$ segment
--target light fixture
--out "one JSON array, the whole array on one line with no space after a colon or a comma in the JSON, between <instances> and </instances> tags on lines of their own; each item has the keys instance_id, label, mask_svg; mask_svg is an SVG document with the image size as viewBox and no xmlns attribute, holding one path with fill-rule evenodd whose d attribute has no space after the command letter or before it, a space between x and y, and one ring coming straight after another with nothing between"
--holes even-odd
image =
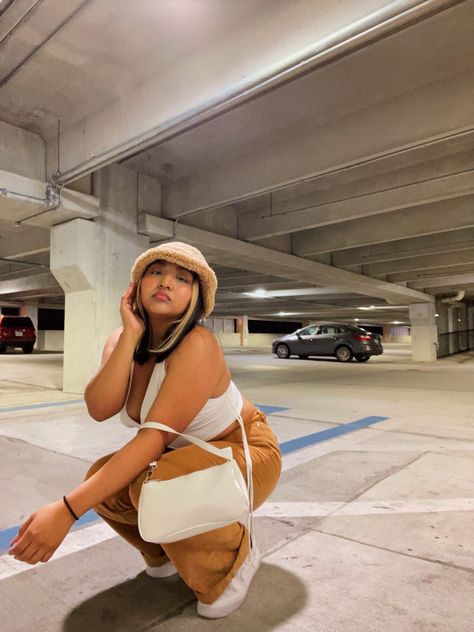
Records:
<instances>
[{"instance_id":1,"label":"light fixture","mask_svg":"<svg viewBox=\"0 0 474 632\"><path fill-rule=\"evenodd\" d=\"M439 317L439 314L437 313L436 312L435 317Z\"/></svg>"},{"instance_id":2,"label":"light fixture","mask_svg":"<svg viewBox=\"0 0 474 632\"><path fill-rule=\"evenodd\" d=\"M256 298L262 298L266 296L266 290L262 288L259 288L252 292L244 292L243 294Z\"/></svg>"},{"instance_id":3,"label":"light fixture","mask_svg":"<svg viewBox=\"0 0 474 632\"><path fill-rule=\"evenodd\" d=\"M398 324L402 324L402 321L392 321L391 325L392 324L396 324L394 325Z\"/></svg>"},{"instance_id":4,"label":"light fixture","mask_svg":"<svg viewBox=\"0 0 474 632\"><path fill-rule=\"evenodd\" d=\"M354 318L353 320L358 322L359 320L359 318Z\"/></svg>"}]
</instances>

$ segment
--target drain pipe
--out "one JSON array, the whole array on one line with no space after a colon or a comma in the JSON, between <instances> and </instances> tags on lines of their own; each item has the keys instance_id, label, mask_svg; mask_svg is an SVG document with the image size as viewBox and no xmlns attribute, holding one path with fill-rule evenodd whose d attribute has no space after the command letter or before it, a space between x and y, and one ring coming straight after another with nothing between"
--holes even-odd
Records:
<instances>
[{"instance_id":1,"label":"drain pipe","mask_svg":"<svg viewBox=\"0 0 474 632\"><path fill-rule=\"evenodd\" d=\"M459 290L456 296L452 297L448 297L441 300L442 303L445 303L453 305L457 304L461 301L462 301L465 295L465 290Z\"/></svg>"}]
</instances>

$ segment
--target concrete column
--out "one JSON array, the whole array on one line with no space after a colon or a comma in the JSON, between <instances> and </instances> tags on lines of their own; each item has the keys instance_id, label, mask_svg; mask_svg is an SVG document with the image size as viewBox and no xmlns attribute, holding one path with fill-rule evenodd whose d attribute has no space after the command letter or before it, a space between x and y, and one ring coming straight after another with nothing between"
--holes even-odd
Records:
<instances>
[{"instance_id":1,"label":"concrete column","mask_svg":"<svg viewBox=\"0 0 474 632\"><path fill-rule=\"evenodd\" d=\"M35 327L37 334L37 340L35 344L35 348L38 348L38 302L25 302L20 309L20 316L26 316L30 317Z\"/></svg>"},{"instance_id":2,"label":"concrete column","mask_svg":"<svg viewBox=\"0 0 474 632\"><path fill-rule=\"evenodd\" d=\"M242 315L236 319L236 325L237 331L240 335L240 346L244 347L248 346L248 334L249 336L248 327L248 315Z\"/></svg>"},{"instance_id":3,"label":"concrete column","mask_svg":"<svg viewBox=\"0 0 474 632\"><path fill-rule=\"evenodd\" d=\"M413 304L409 306L409 315L411 326L412 350L412 359L416 362L431 362L436 360L437 356L437 331L435 313L435 303L422 303L420 304Z\"/></svg>"},{"instance_id":4,"label":"concrete column","mask_svg":"<svg viewBox=\"0 0 474 632\"><path fill-rule=\"evenodd\" d=\"M137 235L136 174L120 167L112 167L104 170L100 184L101 215L94 221L78 219L53 227L51 234L51 270L66 294L65 308L64 359L63 388L65 392L83 394L86 385L99 367L104 343L112 331L121 324L119 308L121 296L129 284L131 266L138 255L149 247L149 237Z\"/></svg>"}]
</instances>

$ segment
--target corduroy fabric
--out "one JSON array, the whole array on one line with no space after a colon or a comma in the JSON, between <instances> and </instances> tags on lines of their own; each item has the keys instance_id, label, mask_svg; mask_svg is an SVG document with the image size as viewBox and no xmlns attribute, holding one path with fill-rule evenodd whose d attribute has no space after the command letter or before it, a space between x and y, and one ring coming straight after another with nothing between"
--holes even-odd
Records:
<instances>
[{"instance_id":1,"label":"corduroy fabric","mask_svg":"<svg viewBox=\"0 0 474 632\"><path fill-rule=\"evenodd\" d=\"M132 266L131 275L131 280L137 283L148 265L159 259L165 260L176 264L196 273L199 277L204 306L201 315L202 318L210 315L214 309L215 299L215 295L217 288L217 277L201 252L193 246L180 242L169 242L147 250L138 257Z\"/></svg>"}]
</instances>

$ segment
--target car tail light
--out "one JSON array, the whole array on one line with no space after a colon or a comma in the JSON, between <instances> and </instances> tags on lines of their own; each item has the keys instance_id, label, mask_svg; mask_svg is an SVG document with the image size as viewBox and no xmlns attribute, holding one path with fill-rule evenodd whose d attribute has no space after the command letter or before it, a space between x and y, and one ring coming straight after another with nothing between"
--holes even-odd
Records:
<instances>
[{"instance_id":1,"label":"car tail light","mask_svg":"<svg viewBox=\"0 0 474 632\"><path fill-rule=\"evenodd\" d=\"M360 341L368 341L372 340L372 337L369 335L356 335L356 339Z\"/></svg>"}]
</instances>

